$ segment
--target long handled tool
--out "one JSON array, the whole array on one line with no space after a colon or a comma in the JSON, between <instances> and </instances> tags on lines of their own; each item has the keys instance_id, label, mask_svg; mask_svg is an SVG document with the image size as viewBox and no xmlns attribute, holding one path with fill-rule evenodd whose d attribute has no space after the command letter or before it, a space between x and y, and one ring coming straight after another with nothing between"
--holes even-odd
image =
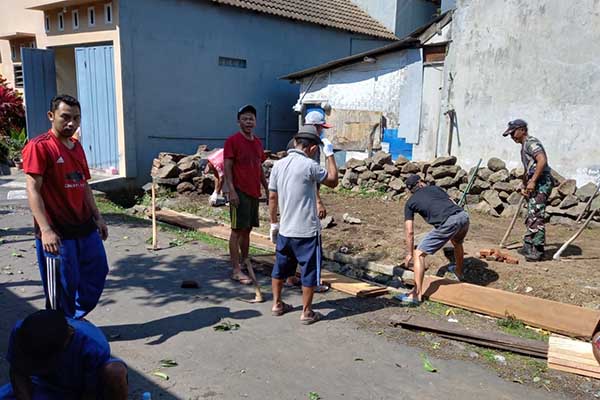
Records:
<instances>
[{"instance_id":1,"label":"long handled tool","mask_svg":"<svg viewBox=\"0 0 600 400\"><path fill-rule=\"evenodd\" d=\"M467 194L468 195L477 175L479 167L483 159L479 159L479 161L477 165L474 169L469 179L467 186L464 191L458 203L458 207L463 207L465 203L466 199Z\"/></svg>"},{"instance_id":2,"label":"long handled tool","mask_svg":"<svg viewBox=\"0 0 600 400\"><path fill-rule=\"evenodd\" d=\"M565 242L553 256L553 260L559 260L562 253L574 240L576 240L579 235L580 235L590 222L598 211L600 209L594 209L590 214L584 223L580 228L570 239Z\"/></svg>"},{"instance_id":3,"label":"long handled tool","mask_svg":"<svg viewBox=\"0 0 600 400\"><path fill-rule=\"evenodd\" d=\"M254 284L255 290L255 298L252 300L242 300L251 303L261 303L265 301L263 297L255 274L250 260L249 258L248 258L244 260L244 262L248 271L248 273Z\"/></svg>"},{"instance_id":4,"label":"long handled tool","mask_svg":"<svg viewBox=\"0 0 600 400\"><path fill-rule=\"evenodd\" d=\"M500 249L505 247L505 243L509 236L515 224L525 200L525 198L523 195L520 199L518 204L514 215L508 228L499 245Z\"/></svg>"},{"instance_id":5,"label":"long handled tool","mask_svg":"<svg viewBox=\"0 0 600 400\"><path fill-rule=\"evenodd\" d=\"M595 191L586 204L585 208L584 209L581 213L576 220L576 223L579 223L583 217L590 207L593 200L594 200L600 189L600 181L596 186L596 187Z\"/></svg>"}]
</instances>

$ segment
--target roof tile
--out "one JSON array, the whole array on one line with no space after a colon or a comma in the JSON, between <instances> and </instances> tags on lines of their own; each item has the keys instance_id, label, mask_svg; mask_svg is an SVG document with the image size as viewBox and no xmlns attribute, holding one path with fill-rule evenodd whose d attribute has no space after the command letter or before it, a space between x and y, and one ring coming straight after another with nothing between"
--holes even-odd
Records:
<instances>
[{"instance_id":1,"label":"roof tile","mask_svg":"<svg viewBox=\"0 0 600 400\"><path fill-rule=\"evenodd\" d=\"M398 39L395 35L371 16L349 0L209 0L212 2L251 10L282 17L316 24L362 34L388 39Z\"/></svg>"}]
</instances>

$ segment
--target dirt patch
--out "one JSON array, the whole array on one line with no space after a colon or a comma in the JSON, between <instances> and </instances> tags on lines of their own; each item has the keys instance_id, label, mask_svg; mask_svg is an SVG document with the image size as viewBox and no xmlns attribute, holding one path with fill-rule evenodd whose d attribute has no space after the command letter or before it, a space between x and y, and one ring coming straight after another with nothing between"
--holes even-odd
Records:
<instances>
[{"instance_id":1,"label":"dirt patch","mask_svg":"<svg viewBox=\"0 0 600 400\"><path fill-rule=\"evenodd\" d=\"M508 218L496 218L471 211L470 229L465 242L465 274L467 282L600 310L600 270L597 266L600 255L600 229L588 229L563 254L562 261L551 261L553 254L578 228L559 225L547 225L547 242L545 258L550 261L527 262L514 250L508 251L521 261L516 265L478 259L478 253L481 248L497 247L509 223ZM349 254L366 257L374 261L395 265L402 263L405 253L404 228L404 200L394 201L381 194L323 190L321 194L329 215L334 216L335 224L322 232L324 249L338 251L342 249ZM192 198L179 197L161 200L165 206L194 213L227 223L229 216L227 207L214 208L207 205L207 196L196 196ZM443 275L453 252L440 252L428 258L429 274ZM261 203L261 227L257 231L268 234L268 212L266 203ZM507 243L519 243L524 232L523 224L518 221ZM415 225L416 235L426 232L431 228L418 216ZM344 213L360 219L362 224L356 225L343 222Z\"/></svg>"}]
</instances>

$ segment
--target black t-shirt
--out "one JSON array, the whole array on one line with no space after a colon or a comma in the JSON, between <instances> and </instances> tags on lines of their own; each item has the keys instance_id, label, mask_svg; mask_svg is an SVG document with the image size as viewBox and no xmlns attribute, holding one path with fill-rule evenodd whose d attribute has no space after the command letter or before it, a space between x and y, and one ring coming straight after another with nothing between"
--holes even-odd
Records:
<instances>
[{"instance_id":1,"label":"black t-shirt","mask_svg":"<svg viewBox=\"0 0 600 400\"><path fill-rule=\"evenodd\" d=\"M420 215L430 224L437 227L445 222L450 216L464 210L454 203L444 191L440 187L434 186L428 186L419 189L410 197L405 206L405 220L413 220L415 212Z\"/></svg>"}]
</instances>

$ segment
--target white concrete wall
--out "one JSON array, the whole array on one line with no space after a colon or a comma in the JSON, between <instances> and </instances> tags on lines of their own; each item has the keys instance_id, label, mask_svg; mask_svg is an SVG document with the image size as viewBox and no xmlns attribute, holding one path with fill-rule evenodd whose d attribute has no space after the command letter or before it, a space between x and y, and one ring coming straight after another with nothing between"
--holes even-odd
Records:
<instances>
[{"instance_id":1,"label":"white concrete wall","mask_svg":"<svg viewBox=\"0 0 600 400\"><path fill-rule=\"evenodd\" d=\"M303 102L328 101L334 109L373 111L382 112L387 119L388 128L398 128L398 117L401 105L401 96L403 88L407 86L407 67L409 60L408 52L400 51L376 57L378 62L371 64L362 62L346 66L320 74L308 90L311 77L304 78L301 85L300 98L303 98Z\"/></svg>"},{"instance_id":2,"label":"white concrete wall","mask_svg":"<svg viewBox=\"0 0 600 400\"><path fill-rule=\"evenodd\" d=\"M522 118L528 121L531 135L538 137L545 145L551 166L564 176L576 178L580 186L600 174L600 60L600 0L458 0L452 24L452 42L446 64L444 93L450 89L450 97L445 100L445 107L456 109L459 131L454 133L453 152L466 167L474 165L480 157L487 159L494 156L507 160L510 168L519 165L519 146L501 135L509 119ZM446 117L440 127L440 143L446 143L448 129ZM453 77L452 84L449 79L451 73Z\"/></svg>"}]
</instances>

